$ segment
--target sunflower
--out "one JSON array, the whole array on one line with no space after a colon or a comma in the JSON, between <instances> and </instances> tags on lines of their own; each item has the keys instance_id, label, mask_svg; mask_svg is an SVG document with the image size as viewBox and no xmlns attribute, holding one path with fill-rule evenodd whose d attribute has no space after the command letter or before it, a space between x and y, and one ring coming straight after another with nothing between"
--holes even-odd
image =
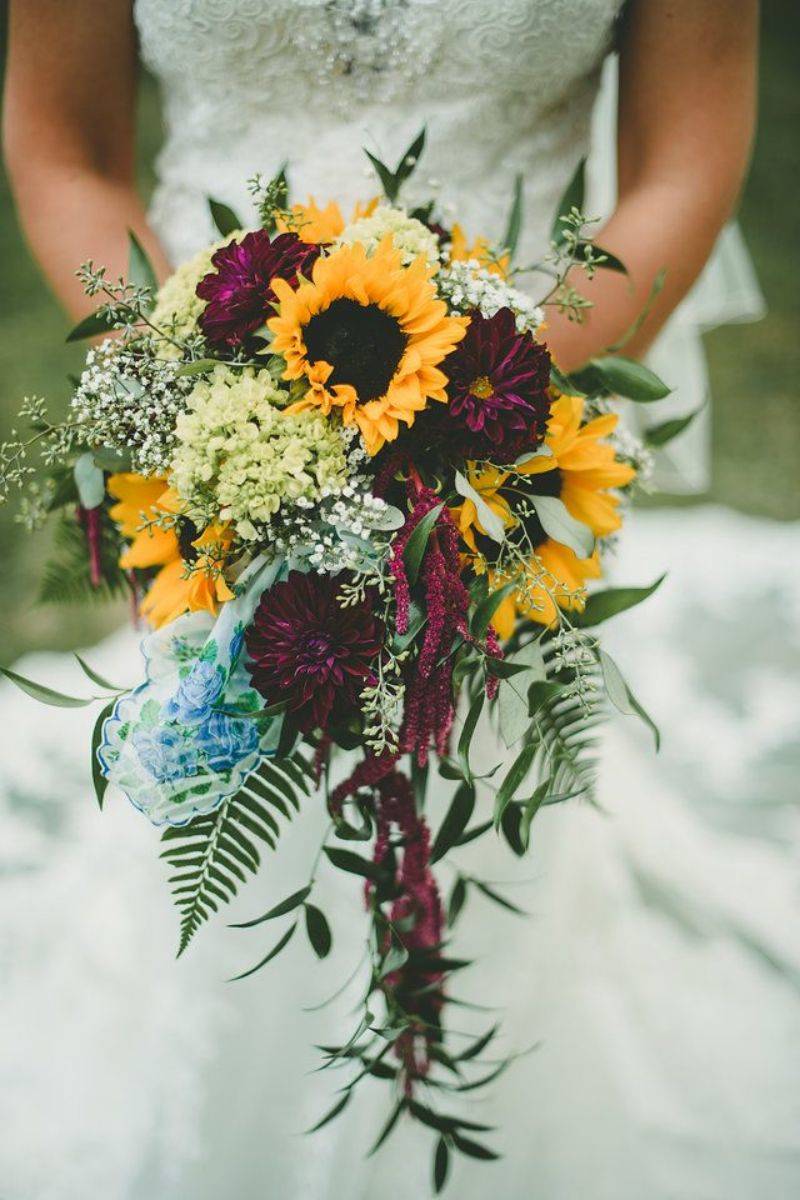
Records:
<instances>
[{"instance_id":1,"label":"sunflower","mask_svg":"<svg viewBox=\"0 0 800 1200\"><path fill-rule=\"evenodd\" d=\"M384 239L370 258L362 244L345 245L314 262L311 280L294 289L278 278L272 284L280 305L278 315L266 322L273 335L272 350L286 359L285 380L307 379L310 391L287 412L319 407L326 415L338 407L345 425L358 425L370 455L398 436L400 420L410 426L431 399L446 402L447 376L437 367L464 335L469 318L448 316L446 304L437 298L430 267L422 255L405 268L390 238Z\"/></svg>"},{"instance_id":2,"label":"sunflower","mask_svg":"<svg viewBox=\"0 0 800 1200\"><path fill-rule=\"evenodd\" d=\"M275 222L278 232L295 232L303 242L317 244L332 243L345 229L346 224L338 204L332 201L322 210L311 196L306 204L296 204L291 207L289 218L279 216ZM356 204L351 221L370 215L378 203L378 197L365 204Z\"/></svg>"},{"instance_id":3,"label":"sunflower","mask_svg":"<svg viewBox=\"0 0 800 1200\"><path fill-rule=\"evenodd\" d=\"M146 478L137 474L123 473L110 476L107 490L119 501L110 510L110 515L130 544L119 560L124 570L155 568L159 569L141 605L141 614L155 627L171 622L187 611L206 610L216 615L220 603L234 598L221 573L224 555L233 537L225 527L211 525L198 537L190 538L197 531L186 521L183 527L142 526L166 513L178 513L179 500L162 478ZM193 569L187 575L187 563L191 563Z\"/></svg>"},{"instance_id":4,"label":"sunflower","mask_svg":"<svg viewBox=\"0 0 800 1200\"><path fill-rule=\"evenodd\" d=\"M510 257L508 253L499 256L486 238L478 237L470 244L462 227L457 223L453 225L450 237L449 257L451 261L475 260L488 271L506 279L510 265Z\"/></svg>"},{"instance_id":5,"label":"sunflower","mask_svg":"<svg viewBox=\"0 0 800 1200\"><path fill-rule=\"evenodd\" d=\"M628 485L636 474L633 468L617 459L613 446L605 440L619 421L616 414L606 414L582 424L585 404L582 398L562 395L553 403L545 442L550 454L533 458L516 470L527 478L527 492L559 498L571 515L589 528L596 538L606 537L620 527L619 499L608 490ZM510 637L518 614L548 625L556 622L559 608L582 608L580 595L588 580L602 575L598 551L581 560L570 548L548 536L535 513L515 521L526 545L535 551L530 567L532 584L526 588L525 598L513 593L504 600L492 621L500 637ZM457 520L466 544L484 560L478 568L488 570L490 587L500 586L507 580L491 569L491 546L487 544L475 505L466 501L459 510ZM515 520L502 492L510 475L496 471L470 475L470 482L493 511L502 516L502 505L506 505L505 525ZM513 528L507 536L516 537Z\"/></svg>"}]
</instances>

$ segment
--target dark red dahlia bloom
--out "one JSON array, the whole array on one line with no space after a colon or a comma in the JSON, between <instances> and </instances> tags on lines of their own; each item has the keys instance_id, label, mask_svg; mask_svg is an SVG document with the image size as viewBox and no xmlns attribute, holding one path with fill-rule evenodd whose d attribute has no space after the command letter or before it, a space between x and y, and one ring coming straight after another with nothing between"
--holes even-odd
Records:
<instances>
[{"instance_id":1,"label":"dark red dahlia bloom","mask_svg":"<svg viewBox=\"0 0 800 1200\"><path fill-rule=\"evenodd\" d=\"M550 405L547 390L550 372L550 357L546 347L536 342L530 334L518 332L513 311L503 307L490 319L477 312L472 313L466 335L441 366L449 378L446 426L464 454L473 458L491 458L499 462L510 462L526 449L535 447L543 438Z\"/></svg>"},{"instance_id":2,"label":"dark red dahlia bloom","mask_svg":"<svg viewBox=\"0 0 800 1200\"><path fill-rule=\"evenodd\" d=\"M271 703L285 699L303 731L326 727L334 706L336 717L349 715L357 706L358 696L366 680L371 677L374 662L382 647L382 625L374 616L368 601L343 608L338 598L346 574L323 576L292 571L285 581L273 585L262 597L246 635L253 686Z\"/></svg>"},{"instance_id":3,"label":"dark red dahlia bloom","mask_svg":"<svg viewBox=\"0 0 800 1200\"><path fill-rule=\"evenodd\" d=\"M283 233L272 239L264 229L246 234L240 242L233 241L218 250L211 259L214 269L202 279L196 289L197 295L209 302L200 318L200 325L209 343L218 348L242 346L273 312L274 293L270 285L274 278L279 277L291 283L295 282L299 272L307 272L319 254L319 246L302 242L295 233Z\"/></svg>"}]
</instances>

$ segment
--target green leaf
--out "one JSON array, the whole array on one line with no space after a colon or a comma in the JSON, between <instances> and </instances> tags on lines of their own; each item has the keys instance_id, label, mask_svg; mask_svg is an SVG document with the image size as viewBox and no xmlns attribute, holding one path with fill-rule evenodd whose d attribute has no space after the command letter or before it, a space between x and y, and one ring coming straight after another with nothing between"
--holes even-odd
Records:
<instances>
[{"instance_id":1,"label":"green leaf","mask_svg":"<svg viewBox=\"0 0 800 1200\"><path fill-rule=\"evenodd\" d=\"M444 1136L440 1136L437 1142L434 1155L433 1168L433 1178L434 1194L439 1195L445 1187L449 1171L450 1157L448 1146Z\"/></svg>"},{"instance_id":2,"label":"green leaf","mask_svg":"<svg viewBox=\"0 0 800 1200\"><path fill-rule=\"evenodd\" d=\"M475 807L476 797L474 787L464 782L456 791L443 821L436 836L430 856L430 863L438 862L458 841L466 829Z\"/></svg>"},{"instance_id":3,"label":"green leaf","mask_svg":"<svg viewBox=\"0 0 800 1200\"><path fill-rule=\"evenodd\" d=\"M387 200L392 204L396 201L399 191L399 184L393 172L379 159L364 147L364 151L375 170Z\"/></svg>"},{"instance_id":4,"label":"green leaf","mask_svg":"<svg viewBox=\"0 0 800 1200\"><path fill-rule=\"evenodd\" d=\"M87 452L80 455L76 461L73 470L80 503L84 509L93 509L98 507L102 504L105 494L104 472L96 466L92 452Z\"/></svg>"},{"instance_id":5,"label":"green leaf","mask_svg":"<svg viewBox=\"0 0 800 1200\"><path fill-rule=\"evenodd\" d=\"M153 267L147 254L135 233L128 229L129 249L128 282L138 288L148 288L152 298L151 308L155 302L155 297L158 290L158 281Z\"/></svg>"},{"instance_id":6,"label":"green leaf","mask_svg":"<svg viewBox=\"0 0 800 1200\"><path fill-rule=\"evenodd\" d=\"M599 375L604 386L612 393L638 402L647 403L659 400L669 395L671 391L655 373L641 363L621 356L606 356L591 360L591 366Z\"/></svg>"},{"instance_id":7,"label":"green leaf","mask_svg":"<svg viewBox=\"0 0 800 1200\"><path fill-rule=\"evenodd\" d=\"M208 205L213 222L221 237L225 238L243 227L242 221L230 207L223 203L208 196Z\"/></svg>"},{"instance_id":8,"label":"green leaf","mask_svg":"<svg viewBox=\"0 0 800 1200\"><path fill-rule=\"evenodd\" d=\"M401 969L408 962L409 956L409 952L402 944L393 939L388 951L382 960L379 975L379 979L384 979L390 974Z\"/></svg>"},{"instance_id":9,"label":"green leaf","mask_svg":"<svg viewBox=\"0 0 800 1200\"><path fill-rule=\"evenodd\" d=\"M522 737L528 727L531 714L531 708L528 696L530 683L535 680L543 680L547 677L541 646L538 639L534 639L516 653L512 662L523 668L524 675L502 680L498 691L497 706L500 731L506 746L510 747Z\"/></svg>"},{"instance_id":10,"label":"green leaf","mask_svg":"<svg viewBox=\"0 0 800 1200\"><path fill-rule=\"evenodd\" d=\"M448 905L447 920L448 926L452 928L456 921L463 907L467 897L467 883L463 877L459 875L456 880L450 895Z\"/></svg>"},{"instance_id":11,"label":"green leaf","mask_svg":"<svg viewBox=\"0 0 800 1200\"><path fill-rule=\"evenodd\" d=\"M332 944L332 936L329 924L323 912L314 905L306 904L305 909L306 930L311 946L318 958L323 959L329 954Z\"/></svg>"},{"instance_id":12,"label":"green leaf","mask_svg":"<svg viewBox=\"0 0 800 1200\"><path fill-rule=\"evenodd\" d=\"M499 1030L499 1025L494 1025L465 1049L455 1056L456 1061L462 1062L471 1060L477 1058L490 1043L494 1038Z\"/></svg>"},{"instance_id":13,"label":"green leaf","mask_svg":"<svg viewBox=\"0 0 800 1200\"><path fill-rule=\"evenodd\" d=\"M379 864L374 863L347 849L325 846L323 852L334 867L352 874L358 875L378 883L384 878L385 872Z\"/></svg>"},{"instance_id":14,"label":"green leaf","mask_svg":"<svg viewBox=\"0 0 800 1200\"><path fill-rule=\"evenodd\" d=\"M593 263L597 269L609 270L627 275L628 271L623 262L609 251L590 241L582 241L576 248L576 257L579 262L585 262L590 256L590 250L595 255L603 255L605 260L601 263Z\"/></svg>"},{"instance_id":15,"label":"green leaf","mask_svg":"<svg viewBox=\"0 0 800 1200\"><path fill-rule=\"evenodd\" d=\"M430 536L444 506L443 502L430 509L417 524L409 537L403 552L404 563L409 586L413 586L417 580L424 555Z\"/></svg>"},{"instance_id":16,"label":"green leaf","mask_svg":"<svg viewBox=\"0 0 800 1200\"><path fill-rule=\"evenodd\" d=\"M522 173L517 173L514 182L514 191L505 234L503 240L503 245L507 250L512 260L516 252L522 225L524 199L523 194L523 185L524 181Z\"/></svg>"},{"instance_id":17,"label":"green leaf","mask_svg":"<svg viewBox=\"0 0 800 1200\"><path fill-rule=\"evenodd\" d=\"M633 694L615 661L605 650L599 649L599 657L606 691L613 705L624 715L638 715L653 733L656 749L660 749L660 733L655 723Z\"/></svg>"},{"instance_id":18,"label":"green leaf","mask_svg":"<svg viewBox=\"0 0 800 1200\"><path fill-rule=\"evenodd\" d=\"M551 786L551 780L548 778L539 784L529 799L523 803L519 831L520 840L525 851L530 847L530 830L533 820L546 797Z\"/></svg>"},{"instance_id":19,"label":"green leaf","mask_svg":"<svg viewBox=\"0 0 800 1200\"><path fill-rule=\"evenodd\" d=\"M183 364L176 369L175 374L178 377L192 376L210 371L220 364L217 359L210 358L203 358Z\"/></svg>"},{"instance_id":20,"label":"green leaf","mask_svg":"<svg viewBox=\"0 0 800 1200\"><path fill-rule=\"evenodd\" d=\"M338 1116L342 1112L349 1102L353 1094L351 1090L347 1090L339 1101L315 1124L304 1132L308 1134L316 1132Z\"/></svg>"},{"instance_id":21,"label":"green leaf","mask_svg":"<svg viewBox=\"0 0 800 1200\"><path fill-rule=\"evenodd\" d=\"M506 808L529 771L538 748L537 742L529 742L520 751L497 792L494 811L494 825L498 830Z\"/></svg>"},{"instance_id":22,"label":"green leaf","mask_svg":"<svg viewBox=\"0 0 800 1200\"><path fill-rule=\"evenodd\" d=\"M227 982L232 982L240 980L250 976L259 970L273 959L278 956L291 940L297 928L297 924L295 921L288 929L266 955L266 956L251 968L232 978Z\"/></svg>"},{"instance_id":23,"label":"green leaf","mask_svg":"<svg viewBox=\"0 0 800 1200\"><path fill-rule=\"evenodd\" d=\"M257 918L245 922L229 924L231 928L250 928L264 922L284 915L292 911L301 905L312 890L311 885L307 885L292 894Z\"/></svg>"},{"instance_id":24,"label":"green leaf","mask_svg":"<svg viewBox=\"0 0 800 1200\"><path fill-rule=\"evenodd\" d=\"M500 1155L489 1148L471 1139L466 1138L454 1131L451 1135L455 1145L464 1155L477 1159L487 1161L493 1161L498 1159Z\"/></svg>"},{"instance_id":25,"label":"green leaf","mask_svg":"<svg viewBox=\"0 0 800 1200\"><path fill-rule=\"evenodd\" d=\"M488 885L476 879L471 880L481 893L499 906L517 915L521 915L526 916L531 915L523 909L513 903Z\"/></svg>"},{"instance_id":26,"label":"green leaf","mask_svg":"<svg viewBox=\"0 0 800 1200\"><path fill-rule=\"evenodd\" d=\"M485 500L460 471L455 471L455 488L458 494L472 502L476 510L478 520L484 531L493 540L501 544L505 539L505 527L501 518L493 511Z\"/></svg>"},{"instance_id":27,"label":"green leaf","mask_svg":"<svg viewBox=\"0 0 800 1200\"><path fill-rule=\"evenodd\" d=\"M582 211L584 202L586 158L582 158L577 165L576 169L559 202L555 218L551 230L551 239L558 247L565 241L565 227L561 218L568 215L575 208Z\"/></svg>"},{"instance_id":28,"label":"green leaf","mask_svg":"<svg viewBox=\"0 0 800 1200\"><path fill-rule=\"evenodd\" d=\"M572 550L579 559L586 559L593 553L595 542L594 535L589 527L577 520L570 514L563 501L559 497L531 495L529 499L545 532L549 537Z\"/></svg>"},{"instance_id":29,"label":"green leaf","mask_svg":"<svg viewBox=\"0 0 800 1200\"><path fill-rule=\"evenodd\" d=\"M412 174L424 149L426 138L426 128L424 125L419 133L413 140L401 158L395 171L395 175L399 187Z\"/></svg>"},{"instance_id":30,"label":"green leaf","mask_svg":"<svg viewBox=\"0 0 800 1200\"><path fill-rule=\"evenodd\" d=\"M706 405L701 405L685 416L672 419L657 425L645 429L644 436L647 445L656 448L662 447L670 442L688 428Z\"/></svg>"},{"instance_id":31,"label":"green leaf","mask_svg":"<svg viewBox=\"0 0 800 1200\"><path fill-rule=\"evenodd\" d=\"M517 579L513 579L491 592L478 604L471 621L471 631L474 637L480 641L486 636L490 624L500 606L507 597L520 587Z\"/></svg>"},{"instance_id":32,"label":"green leaf","mask_svg":"<svg viewBox=\"0 0 800 1200\"><path fill-rule=\"evenodd\" d=\"M395 1127L406 1105L405 1098L400 1098L392 1110L378 1137L371 1147L366 1157L372 1157L388 1138Z\"/></svg>"},{"instance_id":33,"label":"green leaf","mask_svg":"<svg viewBox=\"0 0 800 1200\"><path fill-rule=\"evenodd\" d=\"M119 693L126 690L108 681L91 668L87 662L78 654L74 652L73 656L87 677L94 683L103 688L113 692Z\"/></svg>"},{"instance_id":34,"label":"green leaf","mask_svg":"<svg viewBox=\"0 0 800 1200\"><path fill-rule=\"evenodd\" d=\"M0 673L21 690L39 702L55 707L70 708L86 707L94 702L96 698L92 697L85 699L68 696L27 678L7 668L0 667Z\"/></svg>"},{"instance_id":35,"label":"green leaf","mask_svg":"<svg viewBox=\"0 0 800 1200\"><path fill-rule=\"evenodd\" d=\"M580 627L593 627L643 602L657 590L667 575L663 574L649 587L624 587L610 588L590 594L583 613L573 613L574 623Z\"/></svg>"},{"instance_id":36,"label":"green leaf","mask_svg":"<svg viewBox=\"0 0 800 1200\"><path fill-rule=\"evenodd\" d=\"M458 743L458 758L467 781L471 781L472 775L469 759L469 752L473 736L484 705L485 694L482 689L473 701L466 717Z\"/></svg>"},{"instance_id":37,"label":"green leaf","mask_svg":"<svg viewBox=\"0 0 800 1200\"><path fill-rule=\"evenodd\" d=\"M103 309L99 309L85 317L74 326L66 337L67 344L73 342L105 334L112 328Z\"/></svg>"},{"instance_id":38,"label":"green leaf","mask_svg":"<svg viewBox=\"0 0 800 1200\"><path fill-rule=\"evenodd\" d=\"M102 768L97 756L97 751L102 740L104 723L114 710L116 699L109 702L100 712L94 725L91 741L91 772L93 785L98 806L102 812L108 782L103 773Z\"/></svg>"}]
</instances>

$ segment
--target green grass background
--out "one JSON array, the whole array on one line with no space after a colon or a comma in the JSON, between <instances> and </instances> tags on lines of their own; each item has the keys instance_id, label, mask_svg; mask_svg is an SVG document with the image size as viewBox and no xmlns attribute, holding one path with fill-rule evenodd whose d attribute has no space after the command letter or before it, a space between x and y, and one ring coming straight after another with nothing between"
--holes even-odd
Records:
<instances>
[{"instance_id":1,"label":"green grass background","mask_svg":"<svg viewBox=\"0 0 800 1200\"><path fill-rule=\"evenodd\" d=\"M800 285L797 187L800 182L800 77L797 66L800 7L792 0L768 0L764 3L759 131L752 169L742 201L741 221L769 305L769 316L758 324L733 326L715 331L707 337L714 401L714 442L713 483L709 498L749 513L780 519L800 518L800 388ZM0 439L9 434L20 399L26 394L46 395L55 411L67 401L66 373L80 368L82 350L64 345L68 323L49 294L21 238L6 177L0 169ZM8 508L0 510L0 661L6 663L28 648L64 648L90 642L120 621L120 609L34 606L38 573L48 545L48 532L30 538L13 520ZM145 78L141 91L139 122L140 183L146 194L152 185L152 162L161 137L158 98L153 83ZM0 62L3 58L5 4L0 0Z\"/></svg>"}]
</instances>

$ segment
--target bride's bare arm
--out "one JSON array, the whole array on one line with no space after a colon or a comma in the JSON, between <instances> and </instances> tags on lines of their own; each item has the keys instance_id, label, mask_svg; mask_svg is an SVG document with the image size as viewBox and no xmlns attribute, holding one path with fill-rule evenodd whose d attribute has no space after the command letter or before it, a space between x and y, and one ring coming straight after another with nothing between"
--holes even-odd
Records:
<instances>
[{"instance_id":1,"label":"bride's bare arm","mask_svg":"<svg viewBox=\"0 0 800 1200\"><path fill-rule=\"evenodd\" d=\"M754 125L756 82L758 2L752 0L632 0L624 23L620 49L620 84L618 134L618 202L614 213L598 236L598 242L627 263L629 279L601 270L590 285L576 278L576 286L597 305L583 327L557 315L551 318L548 339L559 365L570 370L615 341L629 327L644 304L658 271L666 267L666 283L645 324L624 351L634 356L641 354L701 271L720 230L734 208L748 162Z\"/></svg>"},{"instance_id":2,"label":"bride's bare arm","mask_svg":"<svg viewBox=\"0 0 800 1200\"><path fill-rule=\"evenodd\" d=\"M62 303L75 316L83 315L90 306L74 273L77 266L88 258L108 267L110 277L125 273L127 261L127 228L134 229L150 252L157 270L166 274L166 258L148 226L134 180L136 48L129 0L11 0L3 134L5 157L22 224L34 254Z\"/></svg>"}]
</instances>

